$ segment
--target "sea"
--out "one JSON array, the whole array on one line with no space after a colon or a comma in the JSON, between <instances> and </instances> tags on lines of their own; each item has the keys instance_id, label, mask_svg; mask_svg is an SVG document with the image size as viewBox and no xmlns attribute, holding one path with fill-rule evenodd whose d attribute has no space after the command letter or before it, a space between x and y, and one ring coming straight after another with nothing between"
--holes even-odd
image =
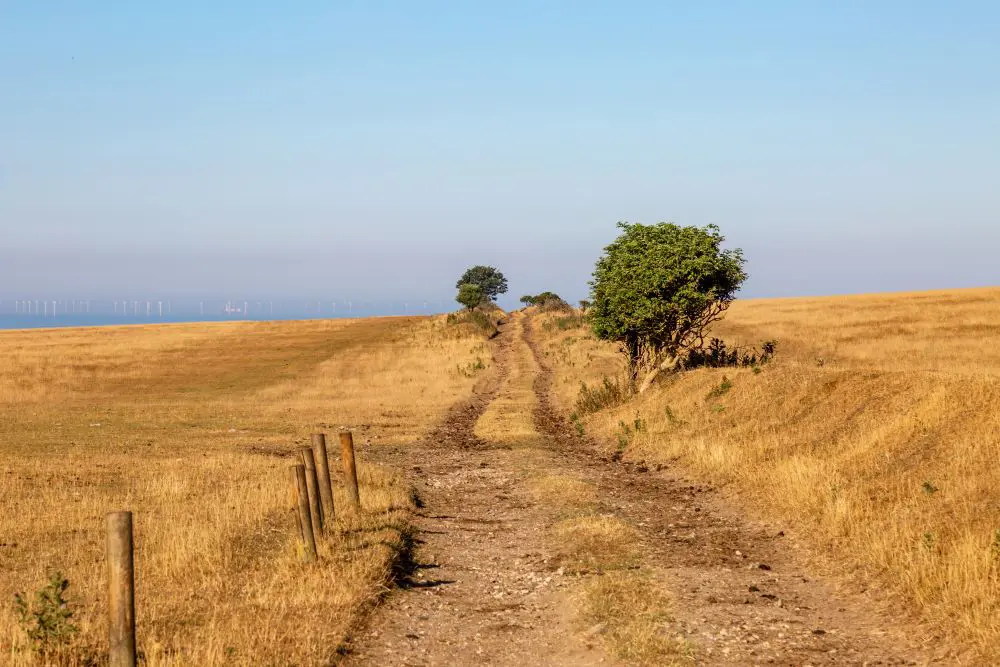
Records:
<instances>
[{"instance_id":1,"label":"sea","mask_svg":"<svg viewBox=\"0 0 1000 667\"><path fill-rule=\"evenodd\" d=\"M10 302L4 302L0 308L0 330L11 330L74 327L90 327L208 322L261 321L279 321L371 317L401 315L427 315L444 312L437 301L432 305L420 303L413 305L407 303L395 304L353 304L349 307L303 308L248 308L248 312L202 312L198 309L158 313L158 308L154 305L149 316L140 308L138 313L107 312L104 308L91 306L91 312L65 312L35 314L35 313L10 312Z\"/></svg>"}]
</instances>

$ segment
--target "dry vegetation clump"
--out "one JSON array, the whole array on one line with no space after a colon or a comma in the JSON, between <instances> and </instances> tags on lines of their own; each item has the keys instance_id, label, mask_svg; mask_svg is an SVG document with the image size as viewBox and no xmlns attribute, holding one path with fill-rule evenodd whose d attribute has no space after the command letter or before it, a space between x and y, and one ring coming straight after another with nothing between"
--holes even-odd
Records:
<instances>
[{"instance_id":1,"label":"dry vegetation clump","mask_svg":"<svg viewBox=\"0 0 1000 667\"><path fill-rule=\"evenodd\" d=\"M737 343L777 338L780 353L763 368L698 369L666 378L644 395L580 419L581 426L617 447L622 445L622 425L641 419L644 429L631 429L624 441L625 456L663 462L677 458L703 478L732 485L756 515L797 528L827 564L845 568L867 586L887 588L943 633L977 645L985 661L1000 659L1000 466L996 466L1000 433L1000 288L804 299L751 300L734 303L726 319L716 326L712 334ZM623 363L615 349L588 336L537 327L556 375L555 392L568 412L578 398L581 381L593 386L622 373Z\"/></svg>"},{"instance_id":2,"label":"dry vegetation clump","mask_svg":"<svg viewBox=\"0 0 1000 667\"><path fill-rule=\"evenodd\" d=\"M581 509L592 509L596 501L598 492L594 485L579 479L560 474L549 473L540 475L531 480L531 491L541 504L554 508L573 507L577 512Z\"/></svg>"},{"instance_id":3,"label":"dry vegetation clump","mask_svg":"<svg viewBox=\"0 0 1000 667\"><path fill-rule=\"evenodd\" d=\"M264 323L193 324L0 332L0 601L0 664L33 665L51 660L33 650L11 603L14 593L38 591L56 569L70 582L64 592L77 630L61 646L59 664L88 664L106 650L104 519L106 512L126 508L135 512L139 647L146 665L312 664L332 662L358 615L381 594L398 550L405 545L411 489L392 471L366 462L366 453L381 444L407 442L427 433L447 407L467 393L475 380L462 370L479 359L482 369L492 362L480 334L454 331L442 317ZM354 430L360 463L362 517L340 516L334 533L320 544L321 562L313 567L298 562L288 467L295 447L307 444L311 431L334 432L344 426ZM338 508L347 507L338 473L334 480Z\"/></svg>"},{"instance_id":4,"label":"dry vegetation clump","mask_svg":"<svg viewBox=\"0 0 1000 667\"><path fill-rule=\"evenodd\" d=\"M636 528L613 516L586 515L559 521L552 529L556 552L553 564L574 575L591 572L602 573L606 571L631 567L637 564L638 555L635 546L639 536Z\"/></svg>"},{"instance_id":5,"label":"dry vegetation clump","mask_svg":"<svg viewBox=\"0 0 1000 667\"><path fill-rule=\"evenodd\" d=\"M464 310L448 314L445 321L454 328L455 334L461 336L473 333L483 334L490 338L494 338L499 332L498 327L507 314L493 303L486 303L479 306L474 310Z\"/></svg>"},{"instance_id":6,"label":"dry vegetation clump","mask_svg":"<svg viewBox=\"0 0 1000 667\"><path fill-rule=\"evenodd\" d=\"M587 621L594 624L592 630L604 636L615 655L631 664L646 665L678 665L694 663L692 647L683 639L668 636L664 630L670 620L667 610L672 603L657 582L649 574L617 571L594 578L586 584L583 596L583 615Z\"/></svg>"}]
</instances>

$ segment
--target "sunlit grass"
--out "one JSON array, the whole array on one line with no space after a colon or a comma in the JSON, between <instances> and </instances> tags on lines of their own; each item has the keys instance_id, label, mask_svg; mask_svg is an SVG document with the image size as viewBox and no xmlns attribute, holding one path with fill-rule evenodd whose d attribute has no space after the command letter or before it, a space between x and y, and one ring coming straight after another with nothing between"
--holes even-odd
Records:
<instances>
[{"instance_id":1,"label":"sunlit grass","mask_svg":"<svg viewBox=\"0 0 1000 667\"><path fill-rule=\"evenodd\" d=\"M832 570L857 572L866 585L886 587L949 635L973 642L991 661L1000 655L1000 502L1000 289L737 302L713 333L731 342L752 343L777 338L777 358L757 373L749 369L697 370L664 380L641 397L582 419L583 428L617 447L622 425L641 419L646 427L625 437L626 457L666 462L677 459L704 478L733 485L752 514L797 527ZM567 412L571 411L582 381L593 384L622 373L622 358L613 345L595 341L585 330L538 326L548 360L556 371L556 393ZM725 393L715 392L725 374L731 386Z\"/></svg>"},{"instance_id":2,"label":"sunlit grass","mask_svg":"<svg viewBox=\"0 0 1000 667\"><path fill-rule=\"evenodd\" d=\"M466 394L476 380L458 369L485 355L481 335L446 325L443 318L388 318L350 321L195 324L0 333L0 525L0 599L40 588L48 571L60 569L70 580L69 596L80 629L71 654L80 665L105 650L104 514L123 508L135 512L139 644L147 665L318 664L332 660L358 614L379 596L406 526L411 490L394 472L366 462L366 454L379 444L409 442L426 434L449 405ZM321 564L309 568L298 561L288 468L294 461L290 454L315 431L334 432L343 426L354 430L359 453L364 518L342 517L329 539L320 543ZM17 665L41 662L29 650L9 604L0 605L0 663ZM337 460L333 460L338 507L345 507Z\"/></svg>"}]
</instances>

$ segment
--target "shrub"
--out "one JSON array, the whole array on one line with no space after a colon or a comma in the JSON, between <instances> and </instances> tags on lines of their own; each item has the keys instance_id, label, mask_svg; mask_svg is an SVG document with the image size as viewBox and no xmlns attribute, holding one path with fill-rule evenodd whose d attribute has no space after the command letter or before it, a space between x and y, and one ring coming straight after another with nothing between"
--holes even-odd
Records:
<instances>
[{"instance_id":1,"label":"shrub","mask_svg":"<svg viewBox=\"0 0 1000 667\"><path fill-rule=\"evenodd\" d=\"M675 367L683 353L702 346L708 325L722 317L747 275L741 250L722 250L723 238L717 226L683 227L669 223L646 225L621 222L618 227L623 231L597 262L591 283L592 301L589 318L597 338L619 342L627 358L631 380L634 384L642 373L647 374L639 390L644 391L661 370Z\"/></svg>"},{"instance_id":2,"label":"shrub","mask_svg":"<svg viewBox=\"0 0 1000 667\"><path fill-rule=\"evenodd\" d=\"M33 602L29 603L25 593L17 593L14 597L14 605L20 626L31 642L33 650L42 655L50 654L66 644L77 633L77 628L72 622L73 613L64 595L70 583L59 571L50 575L48 583L35 593Z\"/></svg>"},{"instance_id":3,"label":"shrub","mask_svg":"<svg viewBox=\"0 0 1000 667\"><path fill-rule=\"evenodd\" d=\"M554 320L554 323L557 328L561 330L567 330L582 327L584 323L584 319L580 316L576 315L567 315L569 316L559 317Z\"/></svg>"},{"instance_id":4,"label":"shrub","mask_svg":"<svg viewBox=\"0 0 1000 667\"><path fill-rule=\"evenodd\" d=\"M711 400L715 398L720 398L729 392L734 384L724 375L721 382L718 386L712 388L708 393L705 400Z\"/></svg>"},{"instance_id":5,"label":"shrub","mask_svg":"<svg viewBox=\"0 0 1000 667\"><path fill-rule=\"evenodd\" d=\"M581 383L581 388L575 405L577 414L584 415L596 412L602 409L619 405L625 402L633 393L632 386L630 382L605 377L600 385L591 388L585 383Z\"/></svg>"},{"instance_id":6,"label":"shrub","mask_svg":"<svg viewBox=\"0 0 1000 667\"><path fill-rule=\"evenodd\" d=\"M724 367L749 367L756 368L771 361L776 351L777 341L772 340L764 341L759 349L747 347L729 346L719 338L712 338L707 347L689 350L681 359L678 366L689 369L703 367L719 368Z\"/></svg>"},{"instance_id":7,"label":"shrub","mask_svg":"<svg viewBox=\"0 0 1000 667\"><path fill-rule=\"evenodd\" d=\"M449 313L446 320L449 325L456 326L470 326L490 338L495 337L498 333L498 320L482 310L476 310L474 311L467 310L457 313Z\"/></svg>"}]
</instances>

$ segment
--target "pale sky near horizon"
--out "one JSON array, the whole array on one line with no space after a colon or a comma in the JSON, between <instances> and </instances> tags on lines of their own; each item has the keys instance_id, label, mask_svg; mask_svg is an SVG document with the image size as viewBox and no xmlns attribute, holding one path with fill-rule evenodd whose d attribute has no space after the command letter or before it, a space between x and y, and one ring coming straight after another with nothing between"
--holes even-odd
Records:
<instances>
[{"instance_id":1,"label":"pale sky near horizon","mask_svg":"<svg viewBox=\"0 0 1000 667\"><path fill-rule=\"evenodd\" d=\"M125 294L290 296L353 295L357 298L451 298L458 275L470 263L496 264L511 280L510 298L551 288L574 300L583 297L593 262L615 233L616 220L717 225L749 258L746 296L844 293L999 284L1000 209L1000 4L989 2L655 2L188 2L0 2L0 297Z\"/></svg>"}]
</instances>

